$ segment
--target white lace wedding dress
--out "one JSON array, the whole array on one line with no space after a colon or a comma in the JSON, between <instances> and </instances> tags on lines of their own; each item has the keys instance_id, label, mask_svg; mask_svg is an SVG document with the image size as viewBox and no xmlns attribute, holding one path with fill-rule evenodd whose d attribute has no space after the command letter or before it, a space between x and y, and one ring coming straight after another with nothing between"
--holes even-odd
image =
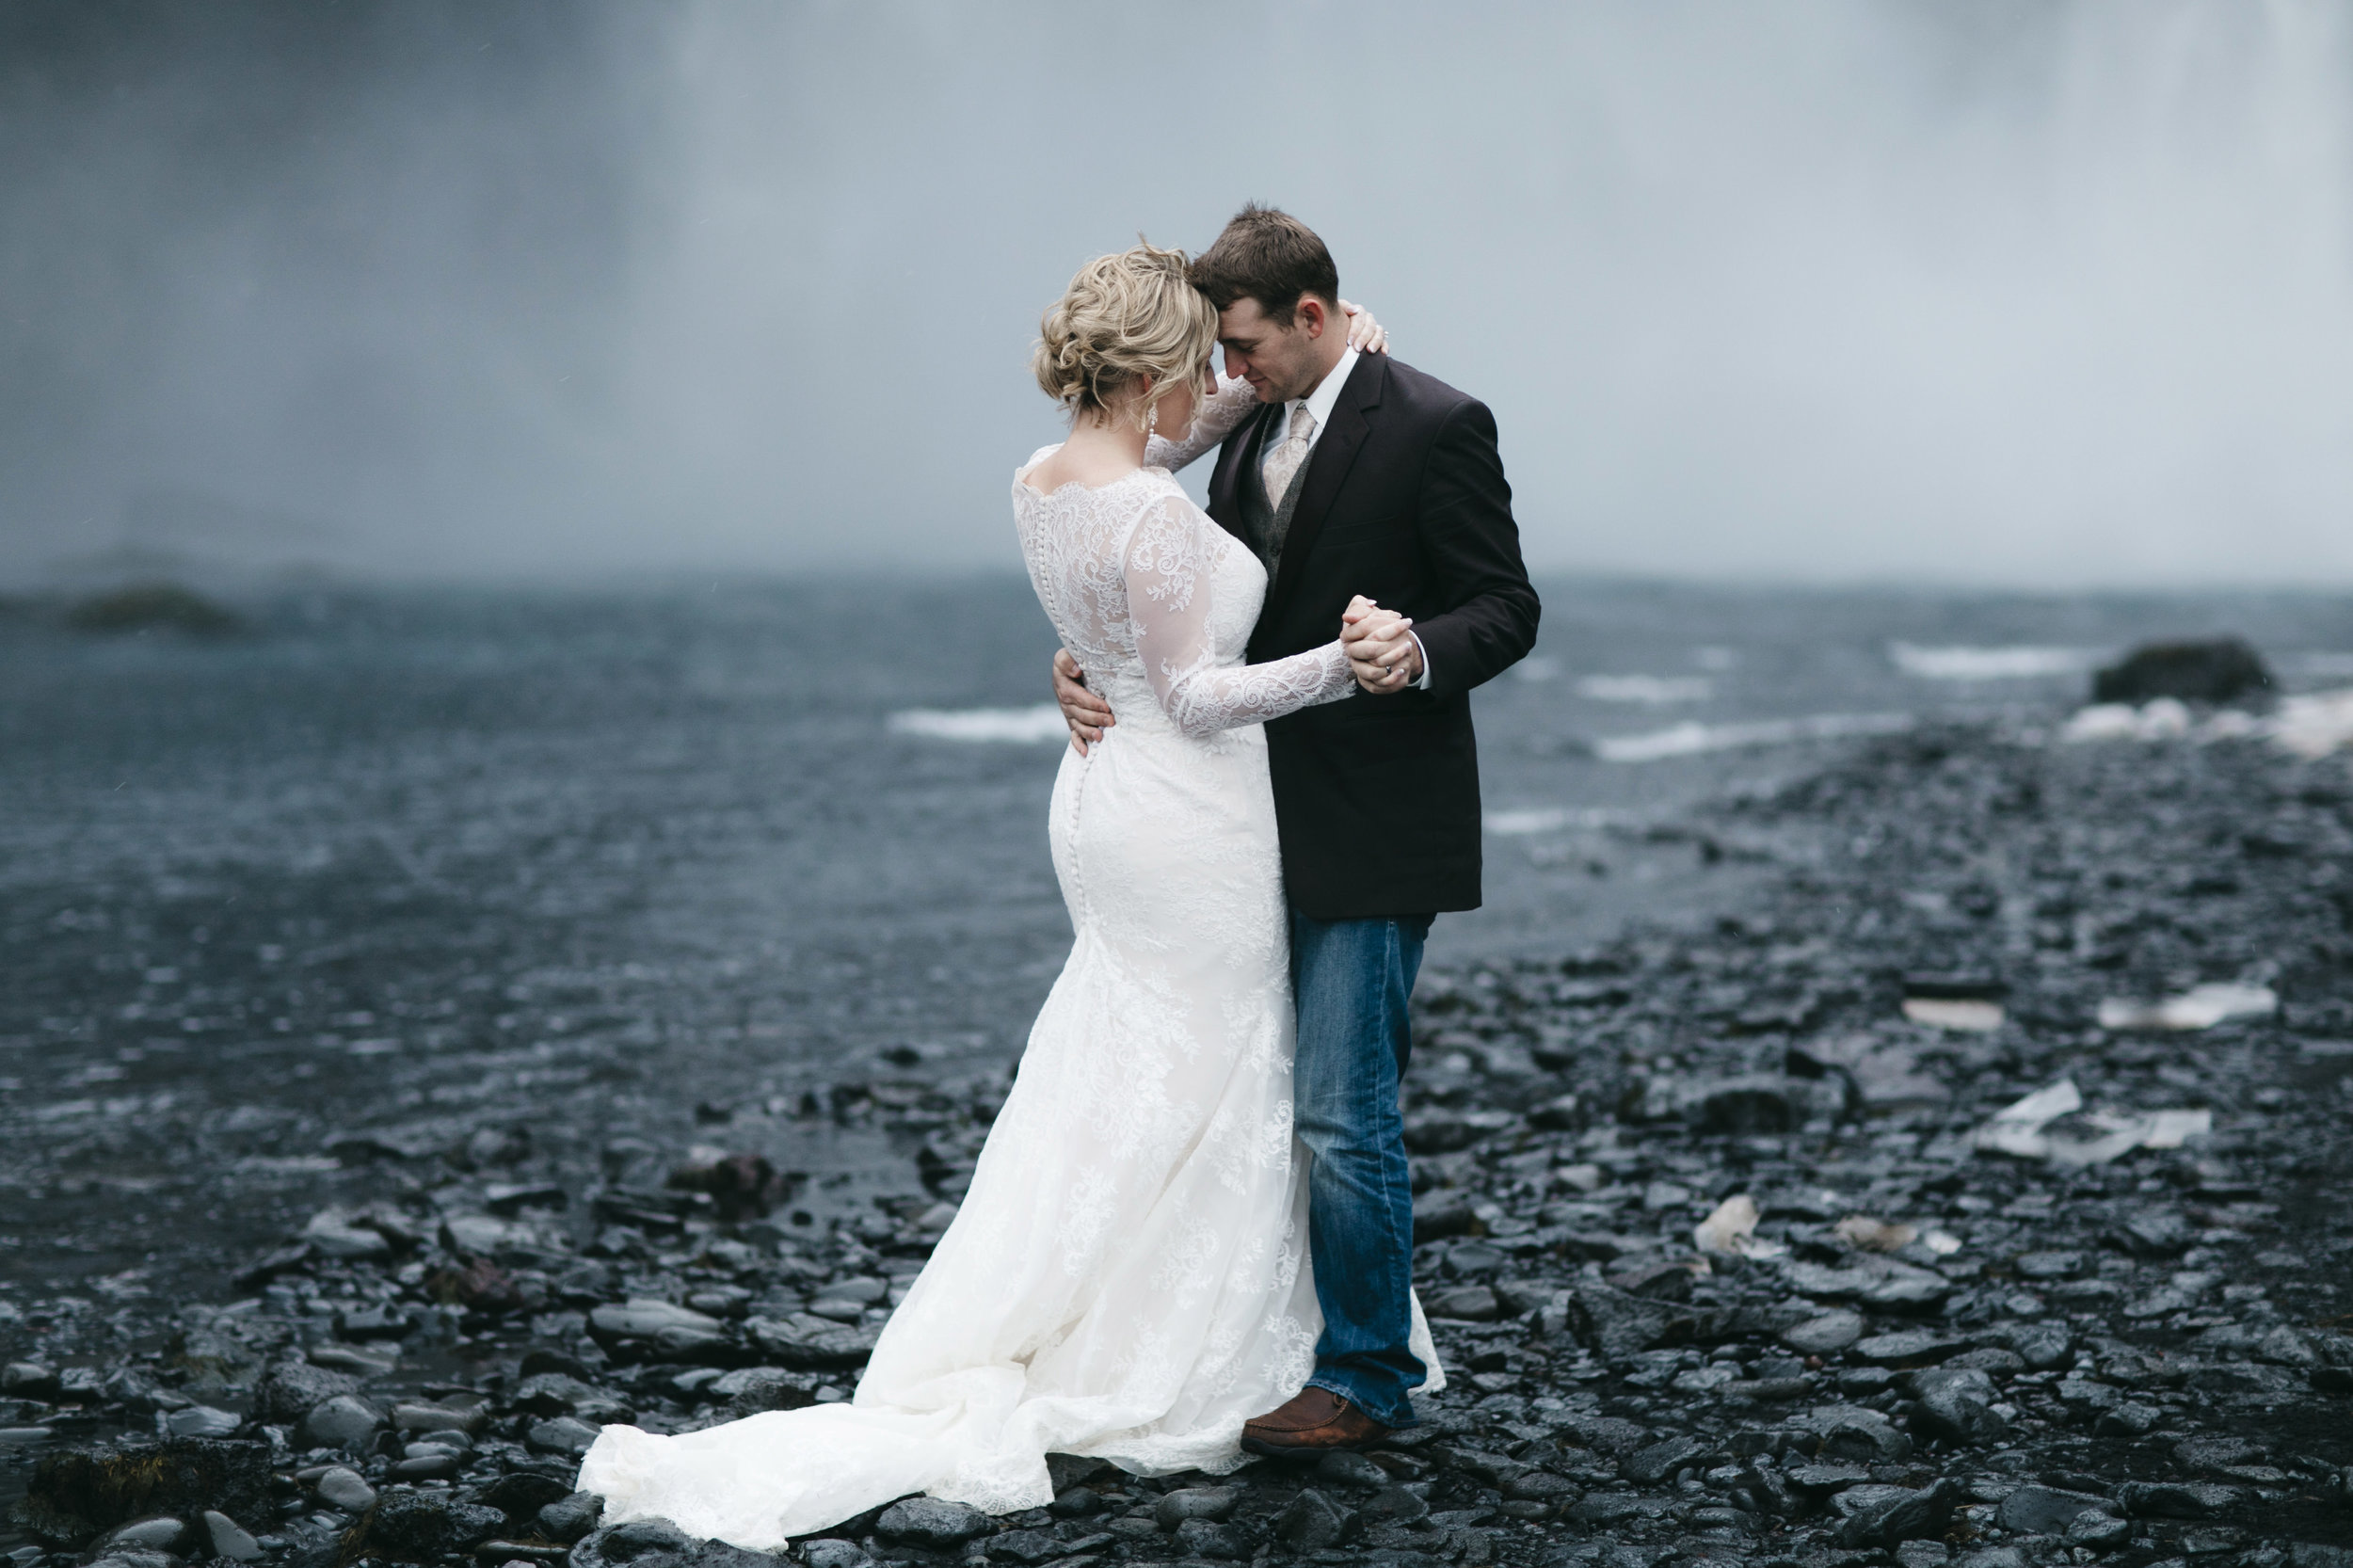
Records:
<instances>
[{"instance_id":1,"label":"white lace wedding dress","mask_svg":"<svg viewBox=\"0 0 2353 1568\"><path fill-rule=\"evenodd\" d=\"M1241 1425L1295 1394L1309 1374L1321 1321L1305 1256L1306 1191L1289 1100L1293 1026L1274 816L1261 721L1353 691L1338 643L1265 665L1241 664L1266 585L1258 560L1192 504L1164 467L1146 467L1109 485L1037 493L1017 473L1013 504L1032 582L1064 641L1118 720L1084 759L1065 748L1048 818L1052 853L1077 939L1042 1010L958 1215L885 1330L851 1402L752 1416L678 1437L609 1425L584 1460L578 1486L604 1496L607 1522L663 1516L691 1534L763 1551L911 1492L1007 1512L1050 1501L1046 1453L1093 1454L1141 1475L1237 1466ZM1184 462L1247 409L1247 388L1226 390L1181 447L1156 440L1151 456ZM1444 1384L1417 1304L1413 1349Z\"/></svg>"}]
</instances>

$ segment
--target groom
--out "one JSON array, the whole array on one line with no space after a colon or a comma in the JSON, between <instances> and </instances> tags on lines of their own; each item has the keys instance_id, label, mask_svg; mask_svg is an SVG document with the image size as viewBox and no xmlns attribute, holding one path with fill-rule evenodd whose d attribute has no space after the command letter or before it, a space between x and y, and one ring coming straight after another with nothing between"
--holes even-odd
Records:
<instances>
[{"instance_id":1,"label":"groom","mask_svg":"<svg viewBox=\"0 0 2353 1568\"><path fill-rule=\"evenodd\" d=\"M1348 614L1344 643L1363 690L1351 699L1304 710L1265 726L1288 898L1296 1010L1294 1128L1310 1154L1310 1251L1324 1323L1309 1384L1289 1403L1245 1424L1242 1446L1259 1453L1304 1453L1365 1445L1415 1419L1408 1394L1428 1373L1408 1345L1414 1212L1399 1096L1411 1041L1407 1006L1433 914L1479 906L1482 823L1468 692L1526 655L1535 638L1540 606L1522 562L1492 415L1481 403L1388 357L1348 349L1335 265L1321 238L1285 212L1247 205L1193 266L1193 280L1219 309L1227 373L1249 380L1261 405L1222 444L1209 485L1209 516L1261 557L1270 585L1247 654L1257 664L1321 646ZM1082 749L1113 720L1063 653L1056 657L1055 692Z\"/></svg>"}]
</instances>

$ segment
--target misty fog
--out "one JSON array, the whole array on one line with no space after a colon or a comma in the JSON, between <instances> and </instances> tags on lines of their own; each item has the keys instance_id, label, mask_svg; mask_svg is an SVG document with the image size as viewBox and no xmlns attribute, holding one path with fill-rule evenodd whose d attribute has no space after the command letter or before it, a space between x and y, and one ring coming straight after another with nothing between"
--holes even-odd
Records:
<instances>
[{"instance_id":1,"label":"misty fog","mask_svg":"<svg viewBox=\"0 0 2353 1568\"><path fill-rule=\"evenodd\" d=\"M1057 425L1025 369L1038 314L1083 258L1134 238L1199 248L1245 198L1290 208L1331 242L1347 294L1379 312L1400 356L1493 404L1535 568L1744 579L2096 584L2353 583L2352 8L2309 3L1391 5L507 4L18 5L0 14L0 569L20 582L130 550L425 578L1013 567L1008 474Z\"/></svg>"}]
</instances>

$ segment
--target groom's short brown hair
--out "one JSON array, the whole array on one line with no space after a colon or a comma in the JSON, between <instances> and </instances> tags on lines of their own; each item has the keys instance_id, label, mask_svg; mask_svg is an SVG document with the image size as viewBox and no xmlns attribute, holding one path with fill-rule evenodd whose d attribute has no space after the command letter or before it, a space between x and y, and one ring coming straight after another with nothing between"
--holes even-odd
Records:
<instances>
[{"instance_id":1,"label":"groom's short brown hair","mask_svg":"<svg viewBox=\"0 0 2353 1568\"><path fill-rule=\"evenodd\" d=\"M1192 263L1190 279L1221 312L1243 297L1256 298L1270 318L1289 325L1303 296L1314 294L1337 310L1338 297L1337 270L1328 249L1313 231L1286 212L1251 202L1230 220L1214 244Z\"/></svg>"}]
</instances>

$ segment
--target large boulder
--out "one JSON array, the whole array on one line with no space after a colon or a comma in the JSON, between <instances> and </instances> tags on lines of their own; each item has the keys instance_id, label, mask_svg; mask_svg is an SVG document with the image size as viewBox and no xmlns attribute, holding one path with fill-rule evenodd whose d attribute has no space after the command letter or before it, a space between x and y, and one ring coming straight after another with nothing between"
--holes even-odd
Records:
<instances>
[{"instance_id":1,"label":"large boulder","mask_svg":"<svg viewBox=\"0 0 2353 1568\"><path fill-rule=\"evenodd\" d=\"M181 1437L159 1444L136 1444L110 1449L74 1449L48 1456L36 1468L21 1508L24 1522L45 1540L78 1545L100 1530L143 1516L161 1514L192 1519L210 1508L247 1517L274 1517L268 1447L261 1442Z\"/></svg>"},{"instance_id":2,"label":"large boulder","mask_svg":"<svg viewBox=\"0 0 2353 1568\"><path fill-rule=\"evenodd\" d=\"M2139 704L2165 696L2191 703L2225 704L2268 694L2275 686L2271 676L2255 650L2237 637L2151 644L2136 648L2118 664L2099 670L2093 680L2092 696L2094 702Z\"/></svg>"}]
</instances>

